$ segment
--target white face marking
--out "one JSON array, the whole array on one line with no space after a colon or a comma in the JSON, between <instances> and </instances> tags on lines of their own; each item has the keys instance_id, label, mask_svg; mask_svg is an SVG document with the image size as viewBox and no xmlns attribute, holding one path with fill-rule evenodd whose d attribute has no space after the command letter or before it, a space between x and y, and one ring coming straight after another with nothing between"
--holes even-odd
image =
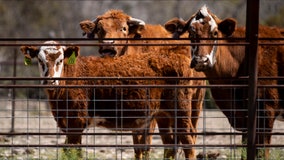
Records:
<instances>
[{"instance_id":1,"label":"white face marking","mask_svg":"<svg viewBox=\"0 0 284 160\"><path fill-rule=\"evenodd\" d=\"M64 51L64 47L62 46L42 46L40 49L38 56L39 63L38 63L41 76L42 77L49 77L56 78L61 76L62 71L63 67ZM57 80L53 81L50 81L50 84L57 85L59 85L59 81ZM45 42L45 44L57 44L56 42L52 41L47 41L49 42ZM56 57L56 59L52 59L47 57ZM49 66L49 65L53 65L54 66ZM52 71L49 70L52 68Z\"/></svg>"},{"instance_id":2,"label":"white face marking","mask_svg":"<svg viewBox=\"0 0 284 160\"><path fill-rule=\"evenodd\" d=\"M38 65L41 77L45 77L46 74L48 70L47 66L47 62L45 54L41 54L41 50L38 55Z\"/></svg>"},{"instance_id":3,"label":"white face marking","mask_svg":"<svg viewBox=\"0 0 284 160\"><path fill-rule=\"evenodd\" d=\"M195 55L195 51L196 53L198 47L197 46L193 47L191 47L192 58L198 59L198 61L202 61L206 63L205 65L208 65L207 61L208 62L212 63L209 65L214 65L216 61L215 55L217 50L217 46L215 45L213 45L213 47L210 53L203 57L197 56ZM210 32L211 32L217 29L218 26L216 22L210 14L209 14L208 9L205 4L200 10L198 14L200 14L204 17L209 17L210 19L210 21L208 22L210 26ZM196 16L198 16L197 14L192 20L190 24L190 26L193 26L194 23L200 23L204 22L204 19ZM193 27L191 27L194 32L196 32L195 28ZM215 39L214 44L218 43L217 42Z\"/></svg>"},{"instance_id":4,"label":"white face marking","mask_svg":"<svg viewBox=\"0 0 284 160\"><path fill-rule=\"evenodd\" d=\"M210 53L209 52L209 56L208 54L207 56L212 65L214 65L216 61L215 55L217 50L217 46L215 45L214 45ZM214 41L215 44L218 42Z\"/></svg>"},{"instance_id":5,"label":"white face marking","mask_svg":"<svg viewBox=\"0 0 284 160\"><path fill-rule=\"evenodd\" d=\"M209 17L210 19L209 24L211 27L211 31L212 31L217 28L217 24L211 15L208 13L208 10L205 4L200 10L199 12L205 17ZM204 20L201 18L197 20L196 17L194 17L191 22L190 25L191 27L193 23L202 23Z\"/></svg>"}]
</instances>

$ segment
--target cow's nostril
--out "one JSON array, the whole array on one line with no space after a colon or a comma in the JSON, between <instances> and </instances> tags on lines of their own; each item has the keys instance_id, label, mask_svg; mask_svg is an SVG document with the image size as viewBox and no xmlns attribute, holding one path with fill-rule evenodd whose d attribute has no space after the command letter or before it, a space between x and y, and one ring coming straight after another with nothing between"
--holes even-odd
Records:
<instances>
[{"instance_id":1,"label":"cow's nostril","mask_svg":"<svg viewBox=\"0 0 284 160\"><path fill-rule=\"evenodd\" d=\"M51 84L55 84L56 81L55 80L51 80Z\"/></svg>"},{"instance_id":2,"label":"cow's nostril","mask_svg":"<svg viewBox=\"0 0 284 160\"><path fill-rule=\"evenodd\" d=\"M207 62L209 61L209 58L207 57L202 57L200 60L200 62L204 62L202 63Z\"/></svg>"},{"instance_id":3,"label":"cow's nostril","mask_svg":"<svg viewBox=\"0 0 284 160\"><path fill-rule=\"evenodd\" d=\"M198 62L194 59L193 59L190 64L190 68L195 68L195 67L197 63Z\"/></svg>"},{"instance_id":4,"label":"cow's nostril","mask_svg":"<svg viewBox=\"0 0 284 160\"><path fill-rule=\"evenodd\" d=\"M42 83L43 85L47 85L47 80L43 80Z\"/></svg>"}]
</instances>

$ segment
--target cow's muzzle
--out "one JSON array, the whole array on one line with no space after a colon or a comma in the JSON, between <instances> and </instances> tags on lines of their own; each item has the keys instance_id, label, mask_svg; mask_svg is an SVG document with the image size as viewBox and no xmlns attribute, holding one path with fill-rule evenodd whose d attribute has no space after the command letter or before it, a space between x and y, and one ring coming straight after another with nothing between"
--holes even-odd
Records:
<instances>
[{"instance_id":1,"label":"cow's muzzle","mask_svg":"<svg viewBox=\"0 0 284 160\"><path fill-rule=\"evenodd\" d=\"M102 46L103 47L100 47L99 52L104 58L104 56L108 56L112 57L116 56L117 53L114 47L112 46Z\"/></svg>"},{"instance_id":2,"label":"cow's muzzle","mask_svg":"<svg viewBox=\"0 0 284 160\"><path fill-rule=\"evenodd\" d=\"M208 57L194 57L191 62L190 67L191 68L193 68L197 71L204 71L212 68L212 65Z\"/></svg>"}]
</instances>

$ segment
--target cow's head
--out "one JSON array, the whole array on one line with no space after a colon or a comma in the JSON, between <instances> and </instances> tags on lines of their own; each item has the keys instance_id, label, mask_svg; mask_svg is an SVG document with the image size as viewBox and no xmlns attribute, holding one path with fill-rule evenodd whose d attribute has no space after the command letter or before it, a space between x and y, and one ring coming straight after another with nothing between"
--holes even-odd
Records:
<instances>
[{"instance_id":1,"label":"cow's head","mask_svg":"<svg viewBox=\"0 0 284 160\"><path fill-rule=\"evenodd\" d=\"M53 41L48 41L43 44L47 44L48 45L39 47L35 46L23 46L20 48L25 57L25 61L26 65L30 63L32 58L37 58L39 70L41 77L52 78L57 78L62 76L62 75L64 64L71 64L75 62L75 60L79 53L79 48L75 46L67 47L63 46L59 46L57 42ZM55 85L59 85L59 80L44 80L43 79L42 84ZM56 45L51 45L54 44Z\"/></svg>"},{"instance_id":2,"label":"cow's head","mask_svg":"<svg viewBox=\"0 0 284 160\"><path fill-rule=\"evenodd\" d=\"M133 18L119 10L110 10L103 15L99 16L94 20L93 21L87 20L80 22L80 26L83 31L83 35L87 35L88 38L92 39L96 36L100 39L105 39L128 38L135 38L140 37L140 33L143 28L144 30L145 23L144 21L134 18ZM100 43L107 44L107 46L101 46L99 50L99 53L104 56L106 55L113 56L118 56L122 55L126 52L127 48L127 46L119 46L119 44L123 44L127 43L127 40L100 40ZM112 45L112 44L116 44L117 45Z\"/></svg>"},{"instance_id":3,"label":"cow's head","mask_svg":"<svg viewBox=\"0 0 284 160\"><path fill-rule=\"evenodd\" d=\"M236 25L236 21L234 19L230 18L223 20L218 19L215 15L211 13L205 5L186 22L181 20L174 19L169 21L165 24L165 28L172 33L177 37L182 34L188 31L190 40L191 38L191 43L201 43L202 45L192 45L191 50L192 61L190 66L198 71L202 71L207 70L213 67L216 61L216 53L218 52L218 48L217 44L218 42L215 38L219 38L231 36L235 30ZM210 40L205 38L214 38ZM214 44L212 45L204 45L205 44Z\"/></svg>"}]
</instances>

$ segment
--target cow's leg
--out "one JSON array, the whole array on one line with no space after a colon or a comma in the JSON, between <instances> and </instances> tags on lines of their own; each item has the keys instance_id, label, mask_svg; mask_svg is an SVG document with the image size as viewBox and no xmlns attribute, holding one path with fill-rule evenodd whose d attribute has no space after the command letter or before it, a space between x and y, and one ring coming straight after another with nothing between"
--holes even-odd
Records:
<instances>
[{"instance_id":1,"label":"cow's leg","mask_svg":"<svg viewBox=\"0 0 284 160\"><path fill-rule=\"evenodd\" d=\"M171 145L175 144L175 139L173 134L171 121L169 116L165 114L160 114L156 116L158 118L156 118L158 125L159 131L163 144L171 144ZM175 147L171 147L167 148L165 146L164 151L164 159L174 159L177 151Z\"/></svg>"},{"instance_id":2,"label":"cow's leg","mask_svg":"<svg viewBox=\"0 0 284 160\"><path fill-rule=\"evenodd\" d=\"M62 128L62 131L66 133L65 144L81 144L82 140L82 134L84 130L87 125L86 122L88 122L87 119L73 118L64 118L62 119L65 124L63 124L67 127ZM78 159L80 156L81 158L83 157L82 150L81 148L68 148L68 147L63 149L64 153L67 157L71 156L77 155Z\"/></svg>"},{"instance_id":3,"label":"cow's leg","mask_svg":"<svg viewBox=\"0 0 284 160\"><path fill-rule=\"evenodd\" d=\"M178 94L177 100L178 98L178 104L175 113L173 114L177 116L175 117L176 121L176 128L173 130L177 132L179 142L180 142L184 145L190 145L187 147L184 146L183 150L185 155L185 159L187 160L191 160L196 159L195 155L195 151L191 145L195 144L196 135L192 135L192 133L196 133L197 132L196 128L196 124L192 125L192 98L194 90L193 90L189 88L180 88L182 89L178 89L177 95ZM198 121L193 121L196 122Z\"/></svg>"},{"instance_id":4,"label":"cow's leg","mask_svg":"<svg viewBox=\"0 0 284 160\"><path fill-rule=\"evenodd\" d=\"M176 96L177 98L176 90L174 89L164 89L164 90L161 97L161 108L162 112L161 112L157 115L156 116L156 120L158 124L159 131L163 144L169 144L173 146L163 148L165 149L164 150L164 159L174 159L177 151L176 147L174 147L174 144L178 143L178 142L177 138L173 132L173 128L175 127L172 119L174 119L174 109L175 111L177 105L177 101Z\"/></svg>"},{"instance_id":5,"label":"cow's leg","mask_svg":"<svg viewBox=\"0 0 284 160\"><path fill-rule=\"evenodd\" d=\"M177 132L181 134L178 134L178 138L180 142L184 145L190 145L187 147L184 147L183 149L185 156L186 160L191 160L195 159L195 152L192 146L190 146L195 144L195 136L192 136L191 133L196 133L196 129L193 126L190 118L178 118L177 121Z\"/></svg>"},{"instance_id":6,"label":"cow's leg","mask_svg":"<svg viewBox=\"0 0 284 160\"><path fill-rule=\"evenodd\" d=\"M243 145L246 145L248 141L247 136L247 134L244 134L240 137L242 138L241 141ZM245 160L247 158L245 158L247 153L245 149L242 149L241 152L241 160Z\"/></svg>"},{"instance_id":7,"label":"cow's leg","mask_svg":"<svg viewBox=\"0 0 284 160\"><path fill-rule=\"evenodd\" d=\"M275 119L275 115L274 111L272 107L264 107L267 108L263 111L259 111L258 113L259 113L257 121L257 125L256 132L260 134L256 134L256 144L262 144L266 145L267 144L269 145L271 142L271 135L270 133L272 132ZM261 149L261 146L259 150L258 148L256 152L258 158L262 158L269 159L269 148Z\"/></svg>"},{"instance_id":8,"label":"cow's leg","mask_svg":"<svg viewBox=\"0 0 284 160\"><path fill-rule=\"evenodd\" d=\"M66 132L65 144L81 144L82 136L81 137L82 132L79 132L75 131L79 134L69 134L69 133L73 132L71 130L68 134L68 132ZM81 148L70 148L66 147L68 148L63 148L63 149L65 156L69 157L70 156L74 156L74 151L76 156L77 155L78 158L83 156L82 153L82 152Z\"/></svg>"},{"instance_id":9,"label":"cow's leg","mask_svg":"<svg viewBox=\"0 0 284 160\"><path fill-rule=\"evenodd\" d=\"M152 144L152 134L150 133L154 133L155 128L156 126L156 122L155 120L151 120L149 126L149 128L144 128L146 129L141 132L133 131L133 141L134 145L136 144L140 144L141 146L141 147L135 147L134 146L135 158L137 160L141 160L139 159L147 160L151 158L149 157L150 151L150 147L147 146L151 144ZM142 145L146 145L144 146L142 148L142 146Z\"/></svg>"},{"instance_id":10,"label":"cow's leg","mask_svg":"<svg viewBox=\"0 0 284 160\"><path fill-rule=\"evenodd\" d=\"M81 144L82 137L81 134L83 132L79 132L75 131L79 134L70 134L67 132L66 133L65 144ZM69 132L71 133L72 131Z\"/></svg>"},{"instance_id":11,"label":"cow's leg","mask_svg":"<svg viewBox=\"0 0 284 160\"><path fill-rule=\"evenodd\" d=\"M199 119L200 112L202 111L204 98L205 96L205 88L197 88L193 96L192 101L192 105L191 103L192 109L191 119L193 127L193 128L197 128L197 124ZM193 135L194 140L195 142L193 143L196 143L197 135ZM204 83L201 84L204 85L205 85L205 81Z\"/></svg>"}]
</instances>

